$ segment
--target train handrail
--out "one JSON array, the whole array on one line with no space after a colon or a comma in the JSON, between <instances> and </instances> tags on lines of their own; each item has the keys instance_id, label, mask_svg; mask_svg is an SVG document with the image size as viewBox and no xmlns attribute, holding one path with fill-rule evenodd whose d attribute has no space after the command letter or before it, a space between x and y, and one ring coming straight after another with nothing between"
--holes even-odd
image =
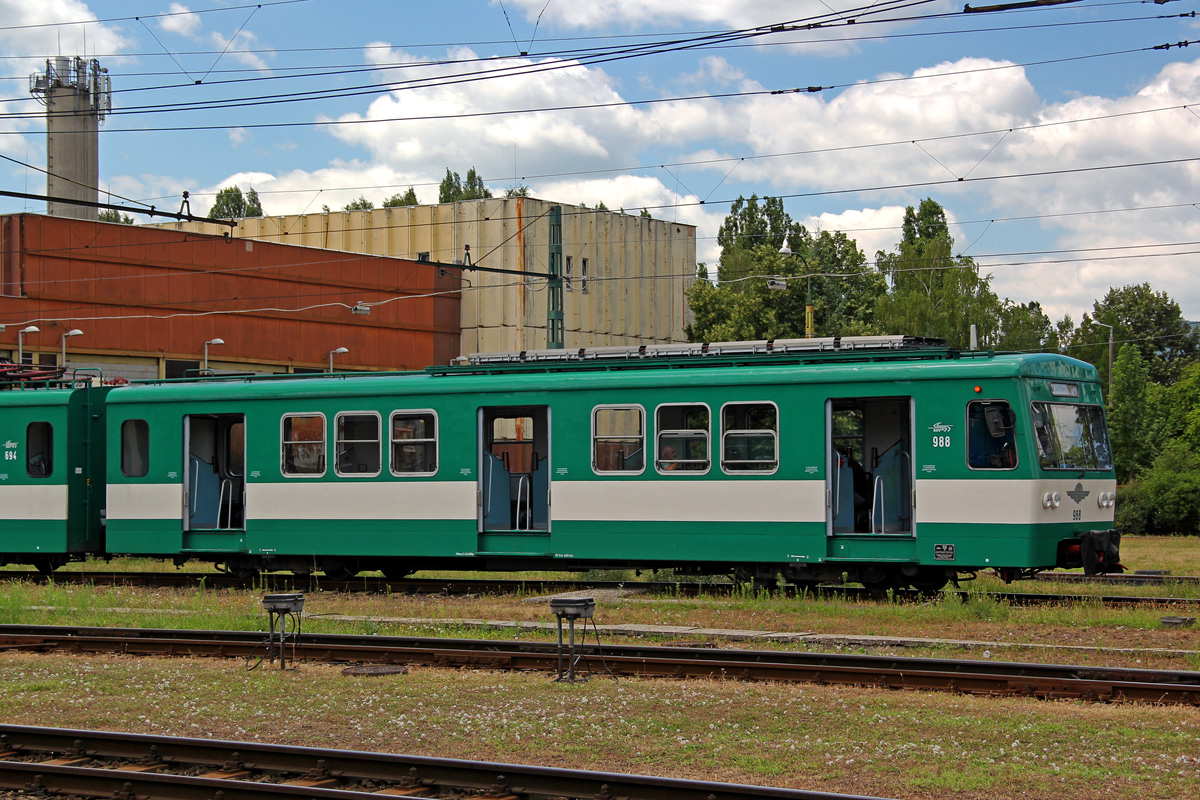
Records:
<instances>
[{"instance_id":1,"label":"train handrail","mask_svg":"<svg viewBox=\"0 0 1200 800\"><path fill-rule=\"evenodd\" d=\"M871 518L871 533L884 533L886 522L886 509L885 498L883 492L883 475L876 475L873 490L873 496ZM879 531L875 531L875 525L876 519L880 519ZM877 518L875 513L877 505L881 513Z\"/></svg>"},{"instance_id":2,"label":"train handrail","mask_svg":"<svg viewBox=\"0 0 1200 800\"><path fill-rule=\"evenodd\" d=\"M218 512L216 524L218 528L230 528L232 505L232 486L231 481L227 478L223 478L221 482L218 501ZM224 511L226 524L221 525L221 516Z\"/></svg>"},{"instance_id":3,"label":"train handrail","mask_svg":"<svg viewBox=\"0 0 1200 800\"><path fill-rule=\"evenodd\" d=\"M523 474L519 476L517 494L517 515L515 528L521 530L527 530L532 527L531 510L531 481L529 475ZM521 526L521 502L523 498L525 500L526 514L524 527Z\"/></svg>"}]
</instances>

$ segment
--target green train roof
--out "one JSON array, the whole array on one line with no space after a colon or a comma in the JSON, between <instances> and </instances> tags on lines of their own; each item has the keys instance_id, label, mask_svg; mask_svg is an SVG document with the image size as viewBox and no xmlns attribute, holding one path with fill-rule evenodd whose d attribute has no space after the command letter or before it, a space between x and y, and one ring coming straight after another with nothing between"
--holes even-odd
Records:
<instances>
[{"instance_id":1,"label":"green train roof","mask_svg":"<svg viewBox=\"0 0 1200 800\"><path fill-rule=\"evenodd\" d=\"M177 401L200 399L258 398L318 399L331 396L432 395L454 393L563 390L623 386L644 388L787 383L848 383L958 378L970 380L1021 377L1096 382L1099 373L1088 363L1053 353L997 353L990 351L962 351L906 337L845 337L836 339L605 348L474 355L458 365L395 373L350 373L222 377L137 383L111 391L108 402Z\"/></svg>"}]
</instances>

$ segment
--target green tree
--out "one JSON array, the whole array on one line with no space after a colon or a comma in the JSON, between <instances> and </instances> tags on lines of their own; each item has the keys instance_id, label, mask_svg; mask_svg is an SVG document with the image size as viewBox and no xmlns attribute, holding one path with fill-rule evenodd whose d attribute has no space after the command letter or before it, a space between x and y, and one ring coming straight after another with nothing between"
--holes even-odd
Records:
<instances>
[{"instance_id":1,"label":"green tree","mask_svg":"<svg viewBox=\"0 0 1200 800\"><path fill-rule=\"evenodd\" d=\"M403 194L397 193L388 198L383 201L382 207L387 208L405 206L415 206L419 204L414 188L410 186L408 190Z\"/></svg>"},{"instance_id":2,"label":"green tree","mask_svg":"<svg viewBox=\"0 0 1200 800\"><path fill-rule=\"evenodd\" d=\"M364 196L360 194L360 196L343 207L343 211L366 210L370 210L374 208L374 204Z\"/></svg>"},{"instance_id":3,"label":"green tree","mask_svg":"<svg viewBox=\"0 0 1200 800\"><path fill-rule=\"evenodd\" d=\"M468 170L465 180L460 179L459 175L448 168L445 176L439 186L439 203L456 202L466 200L492 198L492 193L485 186L482 179L473 167Z\"/></svg>"},{"instance_id":4,"label":"green tree","mask_svg":"<svg viewBox=\"0 0 1200 800\"><path fill-rule=\"evenodd\" d=\"M131 216L122 213L115 209L101 209L98 214L98 221L105 222L131 225L135 222Z\"/></svg>"},{"instance_id":5,"label":"green tree","mask_svg":"<svg viewBox=\"0 0 1200 800\"><path fill-rule=\"evenodd\" d=\"M805 231L804 238L797 242L809 255L784 256L773 244L761 244L747 252L747 259L766 275L778 276L780 280L755 279L715 285L708 280L706 269L688 292L688 302L696 320L688 334L693 341L726 341L804 337L806 330L806 306L810 301L814 307L814 329L817 336L861 335L878 333L872 321L875 304L887 289L883 277L869 265L854 241L842 233L823 232L811 240Z\"/></svg>"},{"instance_id":6,"label":"green tree","mask_svg":"<svg viewBox=\"0 0 1200 800\"><path fill-rule=\"evenodd\" d=\"M263 211L257 192L252 187L244 197L241 190L237 185L221 189L218 193L215 201L209 213L209 219L231 219L263 216Z\"/></svg>"},{"instance_id":7,"label":"green tree","mask_svg":"<svg viewBox=\"0 0 1200 800\"><path fill-rule=\"evenodd\" d=\"M1085 315L1074 337L1070 354L1094 364L1105 382L1108 378L1109 330L1098 323L1113 325L1112 336L1117 343L1129 341L1137 346L1148 367L1150 380L1163 385L1175 383L1186 364L1195 362L1200 356L1200 332L1185 320L1177 303L1165 292L1156 292L1146 283L1110 289L1103 299L1095 302L1092 315Z\"/></svg>"},{"instance_id":8,"label":"green tree","mask_svg":"<svg viewBox=\"0 0 1200 800\"><path fill-rule=\"evenodd\" d=\"M1021 304L1005 300L1000 309L1000 331L995 344L995 349L1019 351L1056 350L1059 345L1058 332L1037 301Z\"/></svg>"},{"instance_id":9,"label":"green tree","mask_svg":"<svg viewBox=\"0 0 1200 800\"><path fill-rule=\"evenodd\" d=\"M903 223L902 239L895 253L877 253L877 264L891 281L891 292L881 299L876 310L876 321L887 332L942 338L952 347L969 347L971 324L976 325L980 347L994 347L999 339L1002 303L990 287L990 276L982 275L972 259L953 255L953 239L949 233L944 210L937 202L927 198L917 208L907 207Z\"/></svg>"},{"instance_id":10,"label":"green tree","mask_svg":"<svg viewBox=\"0 0 1200 800\"><path fill-rule=\"evenodd\" d=\"M786 213L781 198L764 197L761 206L757 195L752 195L748 200L740 196L731 205L730 211L719 229L717 239L722 251L717 268L717 278L719 282L733 281L752 275L769 274L755 258L754 253L767 252L759 248L766 247L779 251L785 244L795 253L801 252L807 232Z\"/></svg>"},{"instance_id":11,"label":"green tree","mask_svg":"<svg viewBox=\"0 0 1200 800\"><path fill-rule=\"evenodd\" d=\"M642 218L652 218L652 216L648 210L645 206L641 211L639 216Z\"/></svg>"},{"instance_id":12,"label":"green tree","mask_svg":"<svg viewBox=\"0 0 1200 800\"><path fill-rule=\"evenodd\" d=\"M1112 388L1108 398L1108 424L1117 476L1127 481L1132 479L1136 471L1149 465L1151 452L1148 446L1150 419L1148 396L1148 369L1137 347L1128 343L1122 346L1119 356L1114 363Z\"/></svg>"},{"instance_id":13,"label":"green tree","mask_svg":"<svg viewBox=\"0 0 1200 800\"><path fill-rule=\"evenodd\" d=\"M515 186L509 187L505 190L505 198L518 197L529 197L530 195L528 187L524 185L519 185Z\"/></svg>"}]
</instances>

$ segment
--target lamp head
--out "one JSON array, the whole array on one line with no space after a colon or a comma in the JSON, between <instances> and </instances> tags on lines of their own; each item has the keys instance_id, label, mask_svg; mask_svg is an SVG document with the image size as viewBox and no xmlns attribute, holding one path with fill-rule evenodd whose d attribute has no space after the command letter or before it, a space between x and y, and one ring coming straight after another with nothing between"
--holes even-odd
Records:
<instances>
[{"instance_id":1,"label":"lamp head","mask_svg":"<svg viewBox=\"0 0 1200 800\"><path fill-rule=\"evenodd\" d=\"M349 352L348 348L344 347L340 347L336 349L329 352L331 355L344 354Z\"/></svg>"},{"instance_id":2,"label":"lamp head","mask_svg":"<svg viewBox=\"0 0 1200 800\"><path fill-rule=\"evenodd\" d=\"M226 343L223 340L219 338L215 338L204 343L207 345L222 345Z\"/></svg>"},{"instance_id":3,"label":"lamp head","mask_svg":"<svg viewBox=\"0 0 1200 800\"><path fill-rule=\"evenodd\" d=\"M22 334L35 333L40 332L40 328L34 325L30 325L18 332Z\"/></svg>"},{"instance_id":4,"label":"lamp head","mask_svg":"<svg viewBox=\"0 0 1200 800\"><path fill-rule=\"evenodd\" d=\"M83 331L79 329L73 329L63 334L64 338L73 336L82 335Z\"/></svg>"}]
</instances>

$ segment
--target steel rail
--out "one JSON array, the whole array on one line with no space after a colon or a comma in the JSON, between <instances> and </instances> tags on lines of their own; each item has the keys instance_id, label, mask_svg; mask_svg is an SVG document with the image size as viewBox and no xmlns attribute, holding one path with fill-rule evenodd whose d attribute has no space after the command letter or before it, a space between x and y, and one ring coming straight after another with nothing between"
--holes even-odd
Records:
<instances>
[{"instance_id":1,"label":"steel rail","mask_svg":"<svg viewBox=\"0 0 1200 800\"><path fill-rule=\"evenodd\" d=\"M163 798L245 800L268 797L301 797L355 800L401 795L431 797L451 792L482 792L477 800L516 800L529 797L654 800L883 800L857 795L490 762L154 735L0 725L0 787L11 789L39 788L44 792L120 798ZM167 770L195 771L207 767L212 771L199 775L171 774Z\"/></svg>"},{"instance_id":2,"label":"steel rail","mask_svg":"<svg viewBox=\"0 0 1200 800\"><path fill-rule=\"evenodd\" d=\"M623 645L606 646L578 645L576 651L593 675L751 680L868 686L893 689L944 690L973 694L1029 696L1039 698L1200 705L1200 672L1008 662L778 651ZM487 640L304 634L295 638L293 652L304 660L340 663L385 663L434 667L555 672L560 667L558 648L552 643ZM0 625L0 649L13 649L137 655L251 657L262 650L264 633L248 632L88 628Z\"/></svg>"},{"instance_id":3,"label":"steel rail","mask_svg":"<svg viewBox=\"0 0 1200 800\"><path fill-rule=\"evenodd\" d=\"M52 580L61 583L101 585L141 585L190 588L249 588L432 595L452 595L477 594L498 595L528 592L543 594L594 589L643 590L648 593L695 597L706 596L729 597L738 586L730 583L586 581L543 579L393 579L362 577L349 580L333 580L320 576L298 576L287 573L266 573L250 578L239 578L221 573L75 572L64 569L53 573ZM974 592L962 590L946 590L961 600L984 597L1017 605L1093 602L1105 605L1200 606L1200 598L1105 595L1071 595L1028 592ZM887 599L863 588L830 585L808 590L788 585L779 588L786 596L824 596L864 600ZM49 577L35 571L1 571L0 579L42 581ZM900 590L892 594L893 600L929 599L914 590ZM1132 577L1129 585L1140 585ZM1162 583L1151 579L1141 583Z\"/></svg>"}]
</instances>

